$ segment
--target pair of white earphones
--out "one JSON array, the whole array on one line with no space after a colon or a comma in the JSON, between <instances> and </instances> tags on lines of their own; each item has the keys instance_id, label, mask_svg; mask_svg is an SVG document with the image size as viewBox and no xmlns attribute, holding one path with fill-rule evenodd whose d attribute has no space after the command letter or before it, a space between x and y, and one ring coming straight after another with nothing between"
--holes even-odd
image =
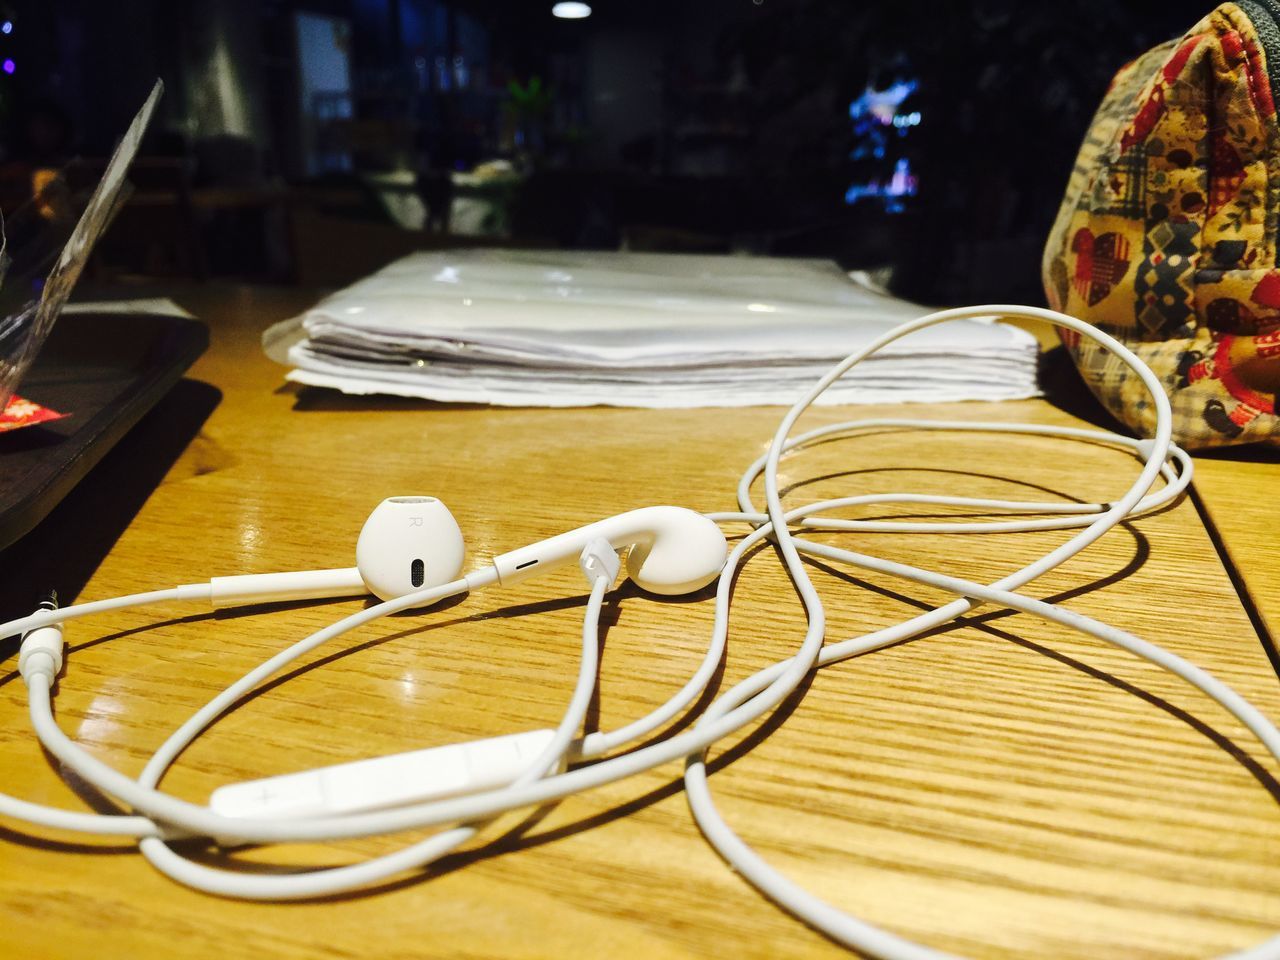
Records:
<instances>
[{"instance_id":1,"label":"pair of white earphones","mask_svg":"<svg viewBox=\"0 0 1280 960\"><path fill-rule=\"evenodd\" d=\"M1074 318L1038 308L993 305L942 311L902 325L838 364L786 413L766 454L746 469L738 485L736 511L704 516L676 507L645 507L504 554L477 572L459 577L463 552L460 531L444 506L431 498L393 498L379 506L361 533L355 569L231 578L36 613L0 626L0 637L26 633L19 656L34 730L45 748L76 775L134 810L133 814L101 815L58 810L0 795L0 813L49 827L137 837L146 858L165 874L198 889L225 896L278 900L316 897L377 884L428 864L473 837L487 821L504 812L553 800L683 758L688 802L705 837L740 874L779 904L836 940L869 955L896 960L936 960L951 956L899 937L839 910L778 872L735 834L714 804L705 770L706 749L781 705L812 670L934 629L986 602L1074 627L1151 661L1199 688L1233 714L1280 760L1280 732L1259 711L1223 683L1167 650L1096 621L1015 591L1081 551L1122 520L1176 500L1191 479L1191 460L1172 443L1169 401L1150 369L1115 339ZM156 788L176 756L218 716L283 667L319 645L373 619L490 585L508 584L577 557L592 589L584 613L578 680L558 727L222 787L206 805L187 803ZM278 653L213 698L163 743L135 781L93 757L58 728L51 711L52 686L62 664L62 638L54 624L108 609L177 600L232 604L347 595L368 590L383 601L349 616ZM874 351L921 328L956 318L1014 316L1069 328L1113 351L1145 383L1156 415L1155 436L1140 441L1101 431L1022 424L982 424L894 419L847 421L791 437L796 421L830 384ZM855 496L786 508L776 475L781 458L819 440L885 427L918 430L1042 434L1115 445L1132 450L1143 466L1123 497L1099 503L1030 502L905 493ZM620 548L628 548L628 574L646 591L670 595L699 589L717 578L715 622L706 652L689 679L663 706L617 730L577 737L596 681L598 618L605 594L618 574ZM752 675L718 697L692 727L621 755L606 755L660 730L696 702L716 672L726 648L732 582L745 554L762 541L773 541L805 612L808 625L792 656ZM989 586L803 539L791 529L962 533L1081 528L1056 549ZM943 588L958 599L900 623L862 636L828 642L823 607L801 560L802 553ZM190 862L168 844L195 835L224 844L330 840L430 827L446 828L400 850L343 867L267 877ZM865 521L821 516L834 509L889 502L943 505L1030 516L979 522ZM1280 959L1279 935L1232 958ZM749 532L728 553L718 523L745 523ZM764 509L754 503L750 488L763 477Z\"/></svg>"}]
</instances>

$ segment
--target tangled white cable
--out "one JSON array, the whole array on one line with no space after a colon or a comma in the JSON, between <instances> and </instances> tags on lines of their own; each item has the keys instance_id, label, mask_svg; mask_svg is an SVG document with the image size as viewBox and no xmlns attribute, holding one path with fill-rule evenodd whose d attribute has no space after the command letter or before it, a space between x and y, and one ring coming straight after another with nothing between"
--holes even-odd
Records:
<instances>
[{"instance_id":1,"label":"tangled white cable","mask_svg":"<svg viewBox=\"0 0 1280 960\"><path fill-rule=\"evenodd\" d=\"M592 590L584 614L580 670L573 695L554 734L519 776L502 786L462 796L347 814L300 817L230 816L172 797L157 788L166 768L214 719L286 665L329 640L372 620L497 582L502 570L490 569L380 603L340 620L272 657L218 695L173 733L135 781L95 758L60 730L51 713L51 690L61 659L48 650L30 650L21 672L28 685L31 722L42 744L69 770L136 812L112 817L58 810L0 795L0 813L43 826L138 837L142 852L160 871L194 888L229 897L280 900L306 898L367 887L430 863L473 837L485 821L507 811L553 800L684 758L688 802L706 838L742 876L783 907L843 944L886 960L938 960L947 955L898 937L836 909L776 871L732 831L712 800L704 760L709 747L780 706L814 669L909 638L963 615L979 603L999 605L1063 624L1141 656L1202 690L1238 719L1280 760L1280 732L1255 708L1223 683L1170 652L1120 630L1014 591L1082 551L1123 519L1161 507L1179 496L1191 479L1191 460L1171 442L1170 404L1155 376L1121 343L1081 321L1046 309L993 305L940 311L900 326L837 365L785 415L766 454L748 468L737 487L738 511L708 515L719 523L748 523L750 530L731 551L716 588L714 625L706 653L690 680L661 707L616 731L592 733L575 742L596 677L596 632L602 601L618 570L610 543L593 540L581 557ZM898 419L850 421L791 436L799 417L833 382L866 357L913 331L954 319L984 316L1016 317L1067 327L1111 350L1143 381L1156 414L1155 437L1140 441L1100 431L1007 423L976 424ZM823 439L874 427L1040 434L1113 444L1130 449L1143 465L1126 494L1111 503L1030 502L915 494L884 494L842 498L786 509L777 479L781 456ZM806 613L807 629L793 656L760 671L719 696L691 728L618 756L605 755L660 730L692 705L707 687L726 651L732 582L745 555L764 540L775 544ZM967 533L1082 528L1056 549L991 585L977 583L803 539L791 529ZM803 554L901 577L955 593L957 599L894 626L828 644L823 607L801 560ZM449 828L392 853L342 867L266 877L193 863L169 846L175 837L211 837L224 844L331 840L429 827ZM921 503L1036 516L983 522L869 521L820 516L838 508L877 503ZM110 608L196 598L198 587L179 588L39 613L0 626L3 637ZM1233 958L1280 958L1280 935ZM765 508L755 506L749 490L763 477ZM579 761L574 768L557 772L568 759Z\"/></svg>"}]
</instances>

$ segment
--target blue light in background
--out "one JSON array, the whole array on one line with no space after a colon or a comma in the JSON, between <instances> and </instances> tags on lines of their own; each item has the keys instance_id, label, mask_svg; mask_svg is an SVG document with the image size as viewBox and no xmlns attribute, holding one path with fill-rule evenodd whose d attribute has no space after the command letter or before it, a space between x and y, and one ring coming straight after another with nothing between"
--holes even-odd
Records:
<instances>
[{"instance_id":1,"label":"blue light in background","mask_svg":"<svg viewBox=\"0 0 1280 960\"><path fill-rule=\"evenodd\" d=\"M891 125L898 108L908 96L918 88L918 81L913 79L894 82L888 89L881 91L874 90L869 84L860 96L854 99L849 106L849 118L856 122L866 117L873 122L882 125Z\"/></svg>"},{"instance_id":2,"label":"blue light in background","mask_svg":"<svg viewBox=\"0 0 1280 960\"><path fill-rule=\"evenodd\" d=\"M865 197L872 197L882 199L887 213L899 213L905 209L902 198L916 195L918 186L917 179L910 169L909 162L905 156L897 161L892 175L884 184L874 179L865 184L855 184L849 187L845 196L845 203L851 205Z\"/></svg>"},{"instance_id":3,"label":"blue light in background","mask_svg":"<svg viewBox=\"0 0 1280 960\"><path fill-rule=\"evenodd\" d=\"M877 161L892 161L892 173L882 172L850 186L844 197L845 203L851 205L867 198L877 199L888 213L900 213L905 209L904 198L917 195L918 183L907 158L901 155L897 145L912 129L921 123L921 111L904 112L900 109L919 86L916 79L900 79L884 90L876 90L869 83L861 94L850 102L848 112L856 144L848 156L854 161L873 159Z\"/></svg>"},{"instance_id":4,"label":"blue light in background","mask_svg":"<svg viewBox=\"0 0 1280 960\"><path fill-rule=\"evenodd\" d=\"M1 65L0 63L0 69L3 69L4 73L9 74L14 74L16 67L14 60L10 59L5 59Z\"/></svg>"},{"instance_id":5,"label":"blue light in background","mask_svg":"<svg viewBox=\"0 0 1280 960\"><path fill-rule=\"evenodd\" d=\"M0 33L7 35L12 33L13 29L13 22L9 20L5 20L0 25Z\"/></svg>"}]
</instances>

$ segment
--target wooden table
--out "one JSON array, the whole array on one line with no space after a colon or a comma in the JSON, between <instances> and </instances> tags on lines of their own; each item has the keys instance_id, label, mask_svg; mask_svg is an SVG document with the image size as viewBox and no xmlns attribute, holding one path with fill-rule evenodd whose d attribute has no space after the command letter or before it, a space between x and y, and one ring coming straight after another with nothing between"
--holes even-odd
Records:
<instances>
[{"instance_id":1,"label":"wooden table","mask_svg":"<svg viewBox=\"0 0 1280 960\"><path fill-rule=\"evenodd\" d=\"M1121 652L1030 618L988 609L947 630L821 671L801 704L718 749L712 789L741 835L791 876L860 916L938 948L985 957L1200 957L1245 948L1280 929L1280 784L1241 726L1194 691ZM178 299L212 322L212 347L190 376L222 390L221 403L157 483L108 514L125 514L80 593L82 601L224 574L349 565L366 511L387 494L428 492L448 502L469 540L470 562L626 508L669 501L701 510L729 509L738 473L764 449L781 412L491 409L345 397L289 387L256 345L263 326L306 305L297 293L217 289ZM844 951L761 898L713 854L690 821L674 764L542 810L521 834L498 839L377 894L285 906L216 900L170 883L126 845L5 826L0 841L1 954L16 957L836 957ZM420 614L381 622L318 652L281 682L226 716L181 758L165 787L196 802L224 782L554 723L571 687L585 586L572 570ZM217 690L280 647L361 606L352 602L209 615L189 607L124 612L69 627L71 650L57 705L63 728L120 769L137 772L162 738ZM1273 716L1280 716L1280 684L1194 504L1188 501L1125 526L1030 589L1167 646L1225 679ZM1088 499L1115 497L1137 469L1132 456L1079 442L961 437L927 445L919 434L882 433L820 447L783 467L792 500L889 489ZM663 602L624 586L612 595L594 723L613 728L663 701L695 668L713 619L710 601ZM804 617L772 555L764 551L741 573L721 688L796 648ZM961 536L863 535L857 548L990 581L1061 542L1066 534ZM944 598L935 591L860 573L813 567L835 640L891 623ZM31 800L83 808L29 735L21 683L0 675L0 766L6 791ZM237 850L225 857L250 864L331 864L390 850L410 838L393 837L320 846ZM106 463L86 482L106 499L125 489L181 412L170 405L142 425L126 462ZM924 416L1075 422L1045 401L915 407ZM1233 475L1257 497L1276 467L1215 461L1214 474ZM1229 533L1230 547L1262 559L1264 525ZM890 411L821 408L807 424Z\"/></svg>"},{"instance_id":2,"label":"wooden table","mask_svg":"<svg viewBox=\"0 0 1280 960\"><path fill-rule=\"evenodd\" d=\"M1230 448L1197 458L1195 487L1209 516L1209 523L1237 579L1237 585L1260 633L1275 652L1275 639L1280 636L1280 577L1276 577L1276 561L1280 555L1273 504L1280 477L1280 449Z\"/></svg>"}]
</instances>

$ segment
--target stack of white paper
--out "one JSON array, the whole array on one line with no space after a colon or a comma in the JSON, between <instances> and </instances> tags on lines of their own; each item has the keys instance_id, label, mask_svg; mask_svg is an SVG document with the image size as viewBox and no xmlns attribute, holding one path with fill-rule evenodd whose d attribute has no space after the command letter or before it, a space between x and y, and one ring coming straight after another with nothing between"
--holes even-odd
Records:
<instances>
[{"instance_id":1,"label":"stack of white paper","mask_svg":"<svg viewBox=\"0 0 1280 960\"><path fill-rule=\"evenodd\" d=\"M292 366L288 379L357 394L380 393L448 401L509 405L682 407L790 404L834 363L899 323L928 311L856 282L829 262L749 257L547 251L475 250L414 254L329 297L299 318L271 328L264 339L269 355ZM1036 394L1036 341L1025 331L993 322L957 321L912 334L865 361L823 395L826 403L1015 399Z\"/></svg>"}]
</instances>

